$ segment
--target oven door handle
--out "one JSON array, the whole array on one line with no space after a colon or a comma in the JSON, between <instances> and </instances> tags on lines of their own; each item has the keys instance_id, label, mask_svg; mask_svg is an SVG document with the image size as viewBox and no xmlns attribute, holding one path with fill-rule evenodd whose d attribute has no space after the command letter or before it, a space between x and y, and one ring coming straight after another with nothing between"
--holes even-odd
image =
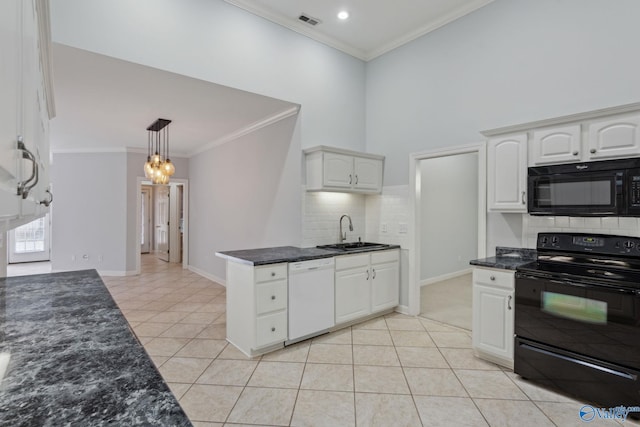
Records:
<instances>
[{"instance_id":1,"label":"oven door handle","mask_svg":"<svg viewBox=\"0 0 640 427\"><path fill-rule=\"evenodd\" d=\"M613 286L604 284L601 282L596 282L588 279L583 282L577 282L570 280L561 280L555 279L550 275L544 274L536 275L520 272L516 272L516 279L520 278L539 281L545 281L556 284L585 289L593 289L618 294L623 294L640 296L640 289L636 289L626 288L622 286Z\"/></svg>"}]
</instances>

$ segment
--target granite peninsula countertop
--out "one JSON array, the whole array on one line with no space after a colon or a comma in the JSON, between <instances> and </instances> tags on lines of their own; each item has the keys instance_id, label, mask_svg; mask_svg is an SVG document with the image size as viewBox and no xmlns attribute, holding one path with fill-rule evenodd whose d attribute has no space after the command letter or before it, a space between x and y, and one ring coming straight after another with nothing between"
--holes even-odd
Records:
<instances>
[{"instance_id":1,"label":"granite peninsula countertop","mask_svg":"<svg viewBox=\"0 0 640 427\"><path fill-rule=\"evenodd\" d=\"M0 279L0 426L100 426L104 425L185 426L192 425L134 334L95 270L80 271ZM3 363L8 357L8 366L2 379Z\"/></svg>"},{"instance_id":2,"label":"granite peninsula countertop","mask_svg":"<svg viewBox=\"0 0 640 427\"><path fill-rule=\"evenodd\" d=\"M496 256L481 259L471 260L469 264L477 266L510 270L515 270L520 266L536 260L537 254L536 249L502 247L496 246Z\"/></svg>"},{"instance_id":3,"label":"granite peninsula countertop","mask_svg":"<svg viewBox=\"0 0 640 427\"><path fill-rule=\"evenodd\" d=\"M264 248L241 250L217 252L216 256L226 259L226 260L255 266L272 264L297 262L316 259L367 252L382 250L399 249L400 245L390 245L383 247L366 247L356 250L346 251L326 249L322 249L314 247L306 248L301 248L290 246Z\"/></svg>"}]
</instances>

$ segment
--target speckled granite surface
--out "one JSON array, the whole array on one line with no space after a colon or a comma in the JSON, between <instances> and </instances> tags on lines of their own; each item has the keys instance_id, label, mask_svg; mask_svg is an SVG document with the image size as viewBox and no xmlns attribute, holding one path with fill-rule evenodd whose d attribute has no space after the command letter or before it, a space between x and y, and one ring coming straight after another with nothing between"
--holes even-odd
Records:
<instances>
[{"instance_id":1,"label":"speckled granite surface","mask_svg":"<svg viewBox=\"0 0 640 427\"><path fill-rule=\"evenodd\" d=\"M471 265L494 268L511 270L515 270L520 266L536 260L537 254L536 249L502 247L496 246L496 256L469 261Z\"/></svg>"},{"instance_id":2,"label":"speckled granite surface","mask_svg":"<svg viewBox=\"0 0 640 427\"><path fill-rule=\"evenodd\" d=\"M95 270L81 271L0 279L0 354L9 354L8 368L0 384L0 426L125 426L188 426L192 425L133 333Z\"/></svg>"},{"instance_id":3,"label":"speckled granite surface","mask_svg":"<svg viewBox=\"0 0 640 427\"><path fill-rule=\"evenodd\" d=\"M309 248L301 248L289 246L265 248L218 252L217 251L216 256L235 262L242 263L249 265L265 265L269 264L297 262L309 260L371 251L378 250L384 250L401 248L397 245L392 245L382 248L364 248L354 251L344 252L346 251L321 249L313 247Z\"/></svg>"}]
</instances>

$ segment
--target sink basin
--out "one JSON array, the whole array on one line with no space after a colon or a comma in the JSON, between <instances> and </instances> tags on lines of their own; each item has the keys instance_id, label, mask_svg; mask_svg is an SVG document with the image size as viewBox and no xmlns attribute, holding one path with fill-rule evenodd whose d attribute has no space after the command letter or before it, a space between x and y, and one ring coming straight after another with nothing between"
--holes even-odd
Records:
<instances>
[{"instance_id":1,"label":"sink basin","mask_svg":"<svg viewBox=\"0 0 640 427\"><path fill-rule=\"evenodd\" d=\"M346 243L341 243L326 245L317 246L317 248L324 249L338 250L345 251L352 251L366 249L376 249L388 247L391 245L379 243L365 242L348 242Z\"/></svg>"}]
</instances>

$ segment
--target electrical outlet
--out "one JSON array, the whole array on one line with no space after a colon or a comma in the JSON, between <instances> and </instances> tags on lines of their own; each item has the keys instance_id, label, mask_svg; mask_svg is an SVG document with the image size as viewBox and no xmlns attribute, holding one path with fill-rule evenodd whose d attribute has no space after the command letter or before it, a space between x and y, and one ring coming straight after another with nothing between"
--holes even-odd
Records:
<instances>
[{"instance_id":1,"label":"electrical outlet","mask_svg":"<svg viewBox=\"0 0 640 427\"><path fill-rule=\"evenodd\" d=\"M89 260L89 255L87 254L83 254L82 259L86 261Z\"/></svg>"},{"instance_id":2,"label":"electrical outlet","mask_svg":"<svg viewBox=\"0 0 640 427\"><path fill-rule=\"evenodd\" d=\"M76 257L75 255L71 255L71 261L74 262L76 261Z\"/></svg>"},{"instance_id":3,"label":"electrical outlet","mask_svg":"<svg viewBox=\"0 0 640 427\"><path fill-rule=\"evenodd\" d=\"M388 227L387 223L381 223L380 230L381 233L387 233L388 231Z\"/></svg>"},{"instance_id":4,"label":"electrical outlet","mask_svg":"<svg viewBox=\"0 0 640 427\"><path fill-rule=\"evenodd\" d=\"M398 226L398 233L401 234L407 234L408 232L408 224L406 223L399 223Z\"/></svg>"}]
</instances>

